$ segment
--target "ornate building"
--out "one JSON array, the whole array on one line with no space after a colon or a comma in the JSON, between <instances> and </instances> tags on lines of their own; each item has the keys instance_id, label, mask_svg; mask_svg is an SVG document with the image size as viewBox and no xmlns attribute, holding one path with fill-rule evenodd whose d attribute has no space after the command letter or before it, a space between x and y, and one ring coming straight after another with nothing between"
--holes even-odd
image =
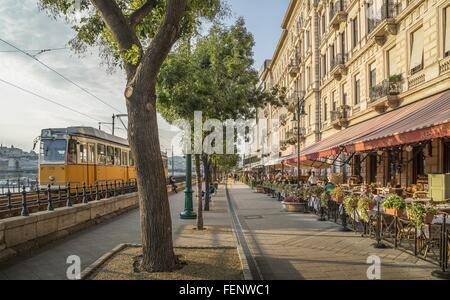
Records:
<instances>
[{"instance_id":1,"label":"ornate building","mask_svg":"<svg viewBox=\"0 0 450 300\"><path fill-rule=\"evenodd\" d=\"M264 137L268 142L269 156L260 148L257 155L270 157L264 161L266 165L296 160L298 141L302 159L312 159L331 162L334 166L327 172L342 172L349 176L357 176L366 183L375 182L382 184L402 185L414 183L429 173L450 172L450 124L450 0L333 0L317 1L291 0L282 24L283 31L271 61L267 62L260 73L261 85L267 89L276 85L286 87L289 103L286 107L280 108L267 107L258 113L258 120L265 120L268 129ZM303 120L298 131L294 121L297 116ZM306 114L298 114L300 105ZM273 147L270 143L278 143L279 147ZM278 132L278 137L274 137L274 131Z\"/></svg>"}]
</instances>

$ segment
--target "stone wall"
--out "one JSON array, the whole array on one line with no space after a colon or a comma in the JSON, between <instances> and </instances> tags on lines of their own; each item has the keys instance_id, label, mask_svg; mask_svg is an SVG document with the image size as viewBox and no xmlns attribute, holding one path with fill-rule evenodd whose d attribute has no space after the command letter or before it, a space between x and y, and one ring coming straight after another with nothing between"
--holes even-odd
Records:
<instances>
[{"instance_id":1,"label":"stone wall","mask_svg":"<svg viewBox=\"0 0 450 300\"><path fill-rule=\"evenodd\" d=\"M51 212L45 211L36 213L26 217L21 216L0 220L0 261L6 260L18 254L43 245L50 242L68 235L74 232L100 222L103 220L137 207L138 207L138 200L137 193L127 194L102 200L89 202L88 204L77 204L71 207L58 208Z\"/></svg>"}]
</instances>

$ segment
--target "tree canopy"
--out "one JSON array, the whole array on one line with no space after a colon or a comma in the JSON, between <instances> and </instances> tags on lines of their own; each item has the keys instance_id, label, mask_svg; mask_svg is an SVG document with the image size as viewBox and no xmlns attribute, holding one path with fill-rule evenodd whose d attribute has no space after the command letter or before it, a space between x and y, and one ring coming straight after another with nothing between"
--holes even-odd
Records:
<instances>
[{"instance_id":1,"label":"tree canopy","mask_svg":"<svg viewBox=\"0 0 450 300\"><path fill-rule=\"evenodd\" d=\"M168 1L164 0L131 0L97 1L105 2L112 7L112 11L120 11L114 21L122 29L122 34L115 33L106 25L104 17L94 6L93 1L89 0L38 0L40 8L46 11L53 17L61 17L68 22L73 24L76 35L69 44L79 54L94 46L101 48L101 56L111 69L118 67L125 67L129 65L138 65L145 51L151 45L151 41L155 38L164 20L167 9ZM180 30L174 40L183 39L197 35L203 21L211 21L229 14L229 9L225 2L220 0L187 0L187 5L180 26Z\"/></svg>"},{"instance_id":2,"label":"tree canopy","mask_svg":"<svg viewBox=\"0 0 450 300\"><path fill-rule=\"evenodd\" d=\"M205 118L213 118L223 121L227 119L251 118L254 114L255 108L262 107L268 103L279 104L282 99L280 89L275 88L268 93L258 87L258 74L254 67L253 52L254 40L252 34L247 31L244 20L240 17L230 28L220 24L214 24L210 29L207 35L200 37L194 41L186 41L170 54L162 67L158 80L157 90L158 100L158 109L164 118L171 122L179 118L192 119L194 111L202 111Z\"/></svg>"}]
</instances>

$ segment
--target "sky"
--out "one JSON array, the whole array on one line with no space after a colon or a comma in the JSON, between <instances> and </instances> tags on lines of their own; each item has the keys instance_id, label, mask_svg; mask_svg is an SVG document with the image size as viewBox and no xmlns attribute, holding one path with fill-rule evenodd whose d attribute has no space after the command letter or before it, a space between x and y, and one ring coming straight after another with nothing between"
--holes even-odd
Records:
<instances>
[{"instance_id":1,"label":"sky","mask_svg":"<svg viewBox=\"0 0 450 300\"><path fill-rule=\"evenodd\" d=\"M90 95L46 68L33 59L21 53L9 51L15 50L0 40L0 107L2 113L0 119L0 143L9 146L13 145L28 151L32 149L33 142L43 128L58 128L72 126L87 126L98 127L98 122L110 122L113 114L126 112L123 96L125 77L120 70L110 74L102 64L96 49L91 49L81 57L67 49L46 52L38 55L38 59L95 96ZM39 10L35 0L2 0L0 8L0 38L22 49L30 50L37 49L64 48L74 35L72 28L62 20L56 20ZM228 0L233 12L227 23L231 23L239 16L244 17L249 31L254 34L256 45L254 49L255 57L255 68L259 69L265 59L271 58L281 32L281 22L290 0ZM174 144L176 156L181 153L177 143L174 138L177 134L174 128L159 117L160 138L162 150L169 149ZM57 102L81 113L79 114L51 103L48 100ZM125 137L127 132L119 125L116 134ZM104 125L103 130L111 132L111 125ZM31 91L33 95L15 88L17 87ZM11 86L1 81L6 81L16 86ZM101 102L107 102L109 106Z\"/></svg>"}]
</instances>

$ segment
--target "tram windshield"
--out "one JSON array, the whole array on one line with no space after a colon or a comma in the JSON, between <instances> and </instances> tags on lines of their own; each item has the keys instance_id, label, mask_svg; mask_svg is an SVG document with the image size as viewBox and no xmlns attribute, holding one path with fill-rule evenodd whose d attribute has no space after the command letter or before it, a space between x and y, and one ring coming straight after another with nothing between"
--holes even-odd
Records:
<instances>
[{"instance_id":1,"label":"tram windshield","mask_svg":"<svg viewBox=\"0 0 450 300\"><path fill-rule=\"evenodd\" d=\"M55 139L57 140L49 139L43 139L41 145L41 161L44 162L59 163L63 163L65 162L67 147L67 140L61 139Z\"/></svg>"}]
</instances>

